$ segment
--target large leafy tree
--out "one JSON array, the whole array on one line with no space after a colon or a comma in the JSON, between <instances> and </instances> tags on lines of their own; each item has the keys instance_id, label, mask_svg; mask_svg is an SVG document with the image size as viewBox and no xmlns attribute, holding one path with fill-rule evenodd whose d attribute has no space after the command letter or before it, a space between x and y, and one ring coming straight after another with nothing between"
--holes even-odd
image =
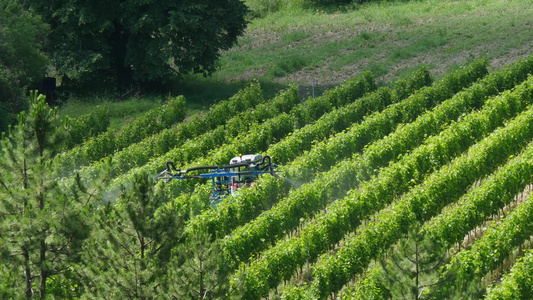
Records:
<instances>
[{"instance_id":1,"label":"large leafy tree","mask_svg":"<svg viewBox=\"0 0 533 300\"><path fill-rule=\"evenodd\" d=\"M123 86L141 82L163 82L171 78L193 72L207 74L215 70L215 63L219 56L221 50L230 48L243 32L246 26L245 16L247 9L241 0L177 0L173 1L157 0L96 0L92 1L70 0L52 0L48 1L30 0L30 7L41 13L45 21L49 22L52 28L51 41L51 52L54 63L59 71L67 75L72 79L97 79L100 83L104 78Z\"/></svg>"},{"instance_id":2,"label":"large leafy tree","mask_svg":"<svg viewBox=\"0 0 533 300\"><path fill-rule=\"evenodd\" d=\"M44 76L48 61L42 50L45 38L49 31L48 26L43 23L40 17L24 10L20 4L10 0L0 0L0 132L7 131L7 125L13 123L16 119L16 114L25 108L26 100L22 97L24 88L37 81L41 80Z\"/></svg>"}]
</instances>

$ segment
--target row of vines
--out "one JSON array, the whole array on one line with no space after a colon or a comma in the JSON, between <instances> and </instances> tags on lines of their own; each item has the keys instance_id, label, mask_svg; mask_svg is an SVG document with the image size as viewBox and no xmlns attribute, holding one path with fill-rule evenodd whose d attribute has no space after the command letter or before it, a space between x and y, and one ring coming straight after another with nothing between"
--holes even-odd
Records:
<instances>
[{"instance_id":1,"label":"row of vines","mask_svg":"<svg viewBox=\"0 0 533 300\"><path fill-rule=\"evenodd\" d=\"M532 253L521 248L531 248L533 199L527 197L513 208L510 203L533 182L533 55L501 70L489 72L486 60L478 60L450 72L434 83L427 68L420 68L386 86L379 86L370 72L364 72L316 98L300 99L298 86L292 84L270 99L265 98L259 83L252 83L229 99L213 105L208 112L185 119L185 98L176 96L118 132L107 130L109 120L104 107L77 120L64 120L63 125L70 134L56 160L62 167L63 186L100 177L103 169L111 179L105 190L108 195L126 195L130 185L144 175L154 176L164 170L166 161L172 161L181 169L206 165L222 166L240 153L269 155L282 171L280 177L262 176L250 189L242 189L212 210L209 204L211 183L200 180L179 180L155 183L167 197L153 209L154 219L171 216L176 218L171 235L175 247L183 247L196 242L197 233L202 232L208 237L203 243L213 244L220 258L219 265L227 274L224 294L229 298L323 299L338 296L346 299L390 297L390 289L383 284L384 268L378 261L391 261L391 253L398 253L403 239L415 230L447 252L450 257L435 278L435 283L424 288L421 297L444 298L465 294L484 281L488 286L475 289L474 297L486 295L490 299L525 298L531 295ZM468 247L462 247L463 238L479 228L484 228ZM182 267L196 258L181 258L170 263ZM512 264L502 277L499 269Z\"/></svg>"}]
</instances>

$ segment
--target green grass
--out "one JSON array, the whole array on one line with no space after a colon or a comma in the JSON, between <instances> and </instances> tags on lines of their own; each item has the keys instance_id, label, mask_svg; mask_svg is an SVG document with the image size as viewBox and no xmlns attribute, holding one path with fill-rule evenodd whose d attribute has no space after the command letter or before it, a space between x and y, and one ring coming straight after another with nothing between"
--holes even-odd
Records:
<instances>
[{"instance_id":1,"label":"green grass","mask_svg":"<svg viewBox=\"0 0 533 300\"><path fill-rule=\"evenodd\" d=\"M100 105L104 105L108 107L110 118L110 128L114 130L118 130L125 124L147 112L149 110L156 107L161 104L163 100L160 98L149 97L137 98L131 98L120 101L114 101L104 97L97 97L95 98L81 98L71 99L66 103L62 105L58 108L58 113L61 119L68 115L69 116L75 118L88 113L93 108Z\"/></svg>"},{"instance_id":2,"label":"green grass","mask_svg":"<svg viewBox=\"0 0 533 300\"><path fill-rule=\"evenodd\" d=\"M370 69L385 82L420 64L429 65L437 75L443 74L449 67L463 63L473 57L487 57L494 67L500 67L520 56L529 55L533 37L532 22L533 8L530 1L498 0L494 1L474 0L458 1L430 0L419 1L373 2L361 5L355 4L346 6L338 10L304 9L295 4L291 7L287 4L262 18L252 20L245 35L241 38L237 47L223 53L218 71L212 78L226 81L256 78L261 80L282 83L294 81L309 85L312 79L325 84L335 84L349 78L365 69ZM268 1L248 0L250 5Z\"/></svg>"},{"instance_id":3,"label":"green grass","mask_svg":"<svg viewBox=\"0 0 533 300\"><path fill-rule=\"evenodd\" d=\"M302 94L310 93L312 81L316 83L317 96L330 85L335 85L356 75L364 70L371 70L379 81L386 82L398 77L421 65L428 66L436 78L475 57L487 57L493 68L500 68L520 57L528 56L533 46L533 7L530 0L471 0L457 1L435 0L403 1L385 1L346 5L336 9L310 8L307 0L245 0L253 11L250 17L255 16L236 46L222 53L217 65L217 71L210 77L191 75L176 83L169 95L185 95L189 115L203 111L212 104L230 97L252 80L259 80L268 98L290 83L296 82L301 85ZM113 116L112 127L116 128L160 103L164 97L150 97L116 102L111 100L97 99L88 104L77 101L61 108L62 114L80 115L89 110L92 105L108 103Z\"/></svg>"}]
</instances>

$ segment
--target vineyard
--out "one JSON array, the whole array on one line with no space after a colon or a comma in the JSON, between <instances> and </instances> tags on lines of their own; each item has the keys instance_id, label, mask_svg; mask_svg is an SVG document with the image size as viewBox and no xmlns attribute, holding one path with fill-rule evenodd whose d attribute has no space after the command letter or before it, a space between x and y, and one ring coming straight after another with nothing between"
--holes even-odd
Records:
<instances>
[{"instance_id":1,"label":"vineyard","mask_svg":"<svg viewBox=\"0 0 533 300\"><path fill-rule=\"evenodd\" d=\"M56 126L62 138L43 137L48 127L39 122L53 115L42 98L32 94L32 109L19 117L19 122L2 141L0 165L7 175L0 179L0 244L3 258L0 268L0 296L10 297L52 294L59 296L129 298L152 298L161 293L177 298L201 297L241 299L388 299L411 293L415 299L453 298L526 299L533 297L533 199L529 197L533 176L533 55L500 69L489 71L485 59L449 71L435 82L427 68L421 67L387 85L377 84L371 72L364 72L314 98L302 99L297 85L288 86L271 99L266 98L259 83L252 83L227 100L216 103L206 112L185 119L185 98L174 97L117 132L106 129L110 122L104 108L75 120L65 119ZM279 177L261 176L253 186L225 199L215 210L209 206L210 182L202 180L153 181L170 160L182 169L205 165L224 165L239 153L269 155L282 171ZM19 272L5 270L10 263L17 264ZM29 143L28 132L37 135L36 144Z\"/></svg>"}]
</instances>

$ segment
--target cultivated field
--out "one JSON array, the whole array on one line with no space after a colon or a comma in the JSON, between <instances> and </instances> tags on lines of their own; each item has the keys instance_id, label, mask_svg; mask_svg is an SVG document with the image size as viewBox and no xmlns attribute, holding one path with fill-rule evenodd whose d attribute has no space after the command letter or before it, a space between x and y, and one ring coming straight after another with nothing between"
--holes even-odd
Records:
<instances>
[{"instance_id":1,"label":"cultivated field","mask_svg":"<svg viewBox=\"0 0 533 300\"><path fill-rule=\"evenodd\" d=\"M87 142L61 154L66 174L79 171L83 178L92 178L110 156L113 180L108 188L108 199L113 202L120 185L127 185L139 174L156 174L164 170L166 161L173 161L183 169L200 165L223 165L240 153L258 153L270 155L283 171L280 179L264 175L254 186L228 198L215 211L209 207L210 184L192 180L176 180L164 184L165 190L172 195L171 206L182 226L175 229L183 244L198 231L208 232L212 239L220 242L225 267L232 271L229 293L251 299L280 295L286 299L336 296L349 297L386 297L390 291L379 275L386 269L375 261L386 261L410 234L419 234L435 249L444 249L442 270L428 275L420 271L418 287L421 295L447 297L447 293L497 296L521 273L515 270L501 277L512 266L527 268L528 259L516 261L522 254L527 257L533 228L529 220L533 207L527 191L533 174L533 101L533 57L528 57L499 70L488 72L485 60L479 60L449 72L433 83L427 68L420 68L386 86L378 87L370 73L363 73L325 92L321 97L300 100L297 85L287 88L271 99L264 99L259 85L252 84L229 99L212 106L208 112L160 131L147 133L145 138L104 153L103 142ZM78 168L69 162L86 162L86 167ZM523 291L532 288L522 279ZM125 129L118 137L131 135ZM162 120L165 118L150 115L150 119ZM80 153L92 154L80 160Z\"/></svg>"}]
</instances>

